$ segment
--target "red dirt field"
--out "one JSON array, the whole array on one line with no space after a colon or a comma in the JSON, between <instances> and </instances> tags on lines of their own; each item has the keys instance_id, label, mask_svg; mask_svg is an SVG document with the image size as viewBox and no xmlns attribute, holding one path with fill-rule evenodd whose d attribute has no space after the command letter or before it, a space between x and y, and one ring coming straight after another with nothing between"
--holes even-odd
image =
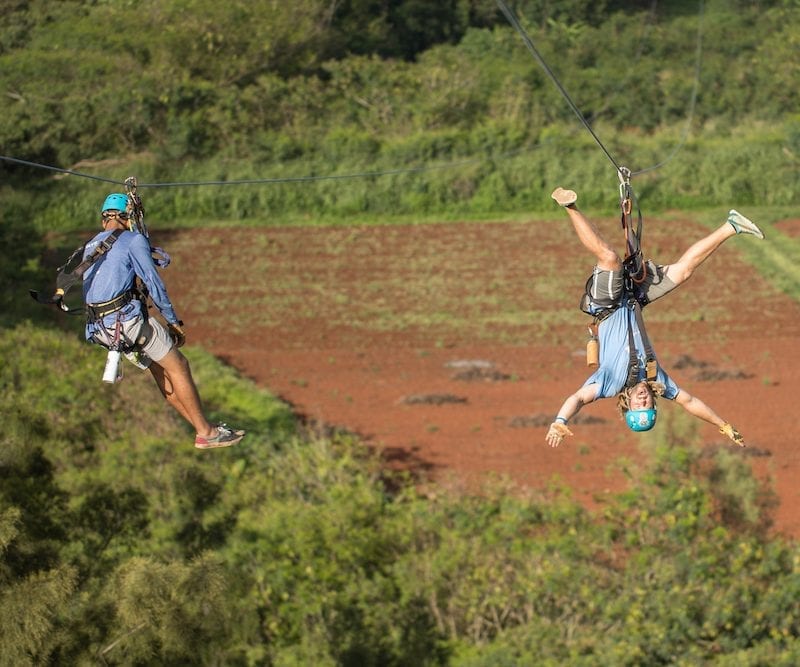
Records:
<instances>
[{"instance_id":1,"label":"red dirt field","mask_svg":"<svg viewBox=\"0 0 800 667\"><path fill-rule=\"evenodd\" d=\"M544 441L546 429L564 399L588 376L584 354L587 318L576 307L593 259L579 246L565 217L548 222L465 223L364 227L292 227L157 233L154 240L171 251L174 266L163 274L192 344L201 345L286 401L309 420L355 432L380 450L390 464L430 474L440 482L469 484L492 472L528 485L543 486L555 476L574 489L574 496L590 506L598 495L623 489L627 482L617 463L622 459L640 462L657 438L669 436L710 450L730 443L711 426L685 417L681 409L665 401L656 430L640 436L626 430L609 399L586 407L572 425L575 435L553 450ZM758 475L771 479L782 502L776 512L776 529L800 538L800 427L793 384L800 373L798 304L766 283L741 257L741 244L771 242L735 236L705 263L687 284L646 309L647 327L662 363L680 385L707 402L742 431L749 447L730 449L748 460ZM648 220L644 242L647 253L662 263L674 261L688 244L708 231L693 222ZM599 226L612 238L619 233L617 220L603 219ZM785 233L800 229L800 221L784 221Z\"/></svg>"}]
</instances>

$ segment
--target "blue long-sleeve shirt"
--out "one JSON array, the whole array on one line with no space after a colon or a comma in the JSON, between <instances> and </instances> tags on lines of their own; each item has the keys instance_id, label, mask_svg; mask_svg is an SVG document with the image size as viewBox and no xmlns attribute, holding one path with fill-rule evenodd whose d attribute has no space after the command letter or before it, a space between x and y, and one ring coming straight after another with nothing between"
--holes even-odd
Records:
<instances>
[{"instance_id":1,"label":"blue long-sleeve shirt","mask_svg":"<svg viewBox=\"0 0 800 667\"><path fill-rule=\"evenodd\" d=\"M175 324L179 321L151 255L149 240L141 234L125 230L114 243L110 250L90 267L84 275L83 288L84 301L89 304L106 302L131 289L137 276L143 281L153 302L168 323ZM119 313L122 321L130 320L142 312L142 303L137 299L129 302ZM85 247L83 257L85 259L94 252L95 248L113 232L103 231L96 235ZM103 326L112 327L116 320L118 313L113 313L103 317ZM97 325L88 321L86 329L86 338L91 339Z\"/></svg>"},{"instance_id":2,"label":"blue long-sleeve shirt","mask_svg":"<svg viewBox=\"0 0 800 667\"><path fill-rule=\"evenodd\" d=\"M599 367L586 381L583 385L598 384L597 399L614 397L624 388L628 375L630 360L628 329L629 320L632 328L635 345L639 362L639 381L646 379L646 353L640 330L634 312L623 303L617 310L600 323L598 333L600 352ZM657 381L665 385L664 399L674 400L681 390L657 362Z\"/></svg>"}]
</instances>

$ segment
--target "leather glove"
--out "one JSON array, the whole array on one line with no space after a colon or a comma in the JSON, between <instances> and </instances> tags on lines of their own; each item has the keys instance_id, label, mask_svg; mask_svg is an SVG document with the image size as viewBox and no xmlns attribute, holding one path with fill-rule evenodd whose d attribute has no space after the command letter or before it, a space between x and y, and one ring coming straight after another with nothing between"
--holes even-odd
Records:
<instances>
[{"instance_id":1,"label":"leather glove","mask_svg":"<svg viewBox=\"0 0 800 667\"><path fill-rule=\"evenodd\" d=\"M573 434L571 430L563 423L556 421L550 425L546 438L547 443L552 447L557 447L561 443L565 436L572 436Z\"/></svg>"},{"instance_id":2,"label":"leather glove","mask_svg":"<svg viewBox=\"0 0 800 667\"><path fill-rule=\"evenodd\" d=\"M743 437L738 431L738 430L729 423L724 423L719 429L720 433L724 434L734 442L741 447L744 447L745 445Z\"/></svg>"},{"instance_id":3,"label":"leather glove","mask_svg":"<svg viewBox=\"0 0 800 667\"><path fill-rule=\"evenodd\" d=\"M176 348L182 347L185 343L185 334L182 321L178 321L177 323L168 323L168 331L171 339Z\"/></svg>"}]
</instances>

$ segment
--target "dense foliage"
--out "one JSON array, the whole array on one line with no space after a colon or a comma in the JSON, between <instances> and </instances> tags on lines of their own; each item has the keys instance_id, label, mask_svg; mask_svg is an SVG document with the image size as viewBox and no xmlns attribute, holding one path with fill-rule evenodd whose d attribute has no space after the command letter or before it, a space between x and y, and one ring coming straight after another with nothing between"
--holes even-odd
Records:
<instances>
[{"instance_id":1,"label":"dense foliage","mask_svg":"<svg viewBox=\"0 0 800 667\"><path fill-rule=\"evenodd\" d=\"M222 409L253 432L240 448L198 456L185 426L172 416L145 376L135 373L113 388L100 383L102 353L63 336L21 325L0 335L3 428L0 452L0 663L17 666L30 664L377 665L619 665L679 663L792 665L800 656L800 553L796 546L766 535L772 498L755 480L737 452L701 458L699 449L654 444L652 464L632 471L629 492L602 500L600 511L591 516L558 487L540 492L518 490L498 481L477 496L441 489L421 494L407 478L387 478L374 458L346 435L325 439L295 427L286 408L195 350L191 358L211 409ZM675 442L682 425L664 436Z\"/></svg>"},{"instance_id":2,"label":"dense foliage","mask_svg":"<svg viewBox=\"0 0 800 667\"><path fill-rule=\"evenodd\" d=\"M78 341L76 321L42 324L23 288L43 283L42 247L56 242L35 232L88 228L109 186L0 160L0 242L12 252L0 271L0 665L74 664L331 665L630 665L653 664L796 665L800 659L800 552L797 545L768 534L773 499L735 452L701 456L686 428L664 429L646 468L630 471L630 491L601 499L591 515L560 488L524 491L497 480L477 495L439 489L421 492L411 479L386 475L373 455L347 434L323 435L296 423L288 408L197 349L188 352L208 409L251 431L241 447L199 455L191 446L192 433L165 405L145 374L131 373L113 388L101 384L102 352ZM606 160L491 0L374 0L267 2L192 0L0 0L0 153L120 180L133 173L146 183L393 171L392 175L221 188L175 187L146 192L146 205L165 224L286 221L516 211L541 207L553 183L576 184L599 205L617 181ZM707 2L703 16L694 2L510 1L543 54L616 157L636 169L655 164L680 146L680 158L640 179L642 198L657 206L795 203L800 149L797 78L800 5L795 0ZM700 87L693 107L698 22L703 21Z\"/></svg>"},{"instance_id":3,"label":"dense foliage","mask_svg":"<svg viewBox=\"0 0 800 667\"><path fill-rule=\"evenodd\" d=\"M171 188L158 191L158 209L166 217L273 220L376 214L484 213L543 208L551 184L567 180L605 202L616 181L612 166L492 0L454 0L444 3L305 0L291 3L136 0L125 2L19 0L11 3L0 27L0 86L5 102L0 121L0 144L5 155L78 170L121 181L133 172L144 182L222 181L258 178L284 179L374 173L382 176L230 187ZM637 171L659 164L680 148L679 157L640 178L644 199L651 208L711 204L788 204L794 202L800 151L797 47L800 34L797 2L620 3L579 0L555 3L530 0L511 3L551 69L617 161ZM105 187L86 180L47 187L50 173L0 161L0 172L22 187L47 179L36 194L62 226L87 219ZM43 214L33 211L34 221L45 225Z\"/></svg>"}]
</instances>

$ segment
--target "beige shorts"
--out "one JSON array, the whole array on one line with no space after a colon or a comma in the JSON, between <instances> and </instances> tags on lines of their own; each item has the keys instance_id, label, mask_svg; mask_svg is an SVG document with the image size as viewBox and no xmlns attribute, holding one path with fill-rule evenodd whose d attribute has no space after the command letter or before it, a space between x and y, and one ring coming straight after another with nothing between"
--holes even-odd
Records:
<instances>
[{"instance_id":1,"label":"beige shorts","mask_svg":"<svg viewBox=\"0 0 800 667\"><path fill-rule=\"evenodd\" d=\"M616 307L619 303L623 288L623 272L603 270L595 267L592 275L587 282L586 293L592 306L598 310ZM643 284L643 290L647 298L648 303L664 296L678 286L665 274L665 266L656 264L651 260L646 260L647 274Z\"/></svg>"},{"instance_id":2,"label":"beige shorts","mask_svg":"<svg viewBox=\"0 0 800 667\"><path fill-rule=\"evenodd\" d=\"M166 328L155 318L149 318L148 322L152 333L143 345L139 345L138 341L144 321L140 315L130 320L121 323L120 339L126 347L136 345L136 349L123 355L130 361L141 368L147 368L151 361L160 362L173 347L172 341ZM101 329L94 334L95 340L101 344L107 346L111 345L114 334L113 329Z\"/></svg>"}]
</instances>

